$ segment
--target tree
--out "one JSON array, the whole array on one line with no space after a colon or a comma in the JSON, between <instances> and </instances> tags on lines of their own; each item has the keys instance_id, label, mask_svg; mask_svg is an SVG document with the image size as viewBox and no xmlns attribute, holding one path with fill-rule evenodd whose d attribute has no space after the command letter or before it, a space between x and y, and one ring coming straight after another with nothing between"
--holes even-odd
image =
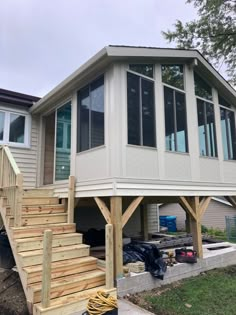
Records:
<instances>
[{"instance_id":1,"label":"tree","mask_svg":"<svg viewBox=\"0 0 236 315\"><path fill-rule=\"evenodd\" d=\"M187 49L192 48L200 50L203 55L204 55L219 71L224 63L228 80L234 85L236 85L236 0L187 0L186 3L193 3L195 8L197 8L198 15L197 19L184 24L179 20L176 21L174 31L167 30L167 32L162 32L165 38L170 42L175 42L178 48L183 48Z\"/></svg>"}]
</instances>

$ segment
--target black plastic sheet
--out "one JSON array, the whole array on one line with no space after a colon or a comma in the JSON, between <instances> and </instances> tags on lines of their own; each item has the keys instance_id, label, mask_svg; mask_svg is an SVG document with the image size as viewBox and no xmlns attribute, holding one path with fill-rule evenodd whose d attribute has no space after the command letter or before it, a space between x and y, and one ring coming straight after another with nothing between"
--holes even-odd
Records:
<instances>
[{"instance_id":1,"label":"black plastic sheet","mask_svg":"<svg viewBox=\"0 0 236 315\"><path fill-rule=\"evenodd\" d=\"M133 242L123 247L123 263L125 264L133 262L141 261L145 263L145 270L150 272L153 276L159 279L163 280L164 276L165 271L166 272L167 268L166 264L163 259L161 251L153 244L141 243L137 243Z\"/></svg>"}]
</instances>

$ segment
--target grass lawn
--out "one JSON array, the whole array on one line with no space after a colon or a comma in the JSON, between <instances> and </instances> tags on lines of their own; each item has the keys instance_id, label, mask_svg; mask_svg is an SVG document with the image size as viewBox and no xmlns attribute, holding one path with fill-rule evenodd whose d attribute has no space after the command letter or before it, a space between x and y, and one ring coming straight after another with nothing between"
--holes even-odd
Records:
<instances>
[{"instance_id":1,"label":"grass lawn","mask_svg":"<svg viewBox=\"0 0 236 315\"><path fill-rule=\"evenodd\" d=\"M130 301L158 315L236 315L236 265L225 268L213 270L195 277L180 281L167 286L138 294L132 295Z\"/></svg>"}]
</instances>

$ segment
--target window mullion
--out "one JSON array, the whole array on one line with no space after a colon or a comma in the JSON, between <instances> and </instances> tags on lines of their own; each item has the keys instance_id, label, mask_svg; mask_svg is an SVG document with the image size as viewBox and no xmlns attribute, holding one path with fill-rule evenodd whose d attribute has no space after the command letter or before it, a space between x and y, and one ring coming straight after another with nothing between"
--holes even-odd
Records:
<instances>
[{"instance_id":1,"label":"window mullion","mask_svg":"<svg viewBox=\"0 0 236 315\"><path fill-rule=\"evenodd\" d=\"M229 129L228 115L228 111L227 110L223 111L225 112L225 116L226 128L226 135L227 147L228 155L229 159L231 159L231 155L232 155L230 151L230 144Z\"/></svg>"},{"instance_id":2,"label":"window mullion","mask_svg":"<svg viewBox=\"0 0 236 315\"><path fill-rule=\"evenodd\" d=\"M91 102L92 104L91 99L91 85L89 85L89 149L91 149L91 142L92 144L91 136L92 132L91 134Z\"/></svg>"},{"instance_id":3,"label":"window mullion","mask_svg":"<svg viewBox=\"0 0 236 315\"><path fill-rule=\"evenodd\" d=\"M173 103L174 119L174 137L175 147L175 151L178 151L177 136L177 121L176 106L176 94L174 90L173 91Z\"/></svg>"},{"instance_id":4,"label":"window mullion","mask_svg":"<svg viewBox=\"0 0 236 315\"><path fill-rule=\"evenodd\" d=\"M140 105L139 103L140 119L140 145L143 146L143 124L142 109L143 104L142 103L142 79L140 76L139 81L139 101Z\"/></svg>"}]
</instances>

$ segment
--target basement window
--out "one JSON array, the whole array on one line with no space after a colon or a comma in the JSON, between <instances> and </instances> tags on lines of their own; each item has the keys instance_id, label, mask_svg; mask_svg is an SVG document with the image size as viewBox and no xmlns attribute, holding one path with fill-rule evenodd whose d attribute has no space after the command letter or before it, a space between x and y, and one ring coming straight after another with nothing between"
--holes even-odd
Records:
<instances>
[{"instance_id":1,"label":"basement window","mask_svg":"<svg viewBox=\"0 0 236 315\"><path fill-rule=\"evenodd\" d=\"M11 112L0 110L0 144L8 144L12 146L29 146L29 121L30 123L29 115L27 115L15 112Z\"/></svg>"}]
</instances>

